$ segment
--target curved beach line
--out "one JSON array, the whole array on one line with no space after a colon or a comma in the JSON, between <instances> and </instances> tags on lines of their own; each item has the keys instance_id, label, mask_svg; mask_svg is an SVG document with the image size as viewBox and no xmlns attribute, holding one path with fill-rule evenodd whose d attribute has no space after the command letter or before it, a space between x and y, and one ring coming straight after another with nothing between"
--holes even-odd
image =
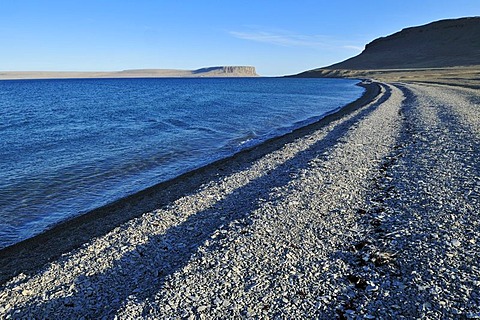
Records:
<instances>
[{"instance_id":1,"label":"curved beach line","mask_svg":"<svg viewBox=\"0 0 480 320\"><path fill-rule=\"evenodd\" d=\"M0 250L0 284L19 274L32 272L48 262L78 247L96 237L102 236L121 224L145 213L162 207L181 197L197 190L201 185L218 178L219 176L234 172L239 164L246 164L251 163L265 155L279 149L286 144L315 131L355 111L369 103L380 94L380 86L376 83L358 83L367 90L360 98L349 104L326 115L315 123L299 128L288 134L270 139L258 145L241 151L235 154L151 187L102 207L60 223L45 232Z\"/></svg>"}]
</instances>

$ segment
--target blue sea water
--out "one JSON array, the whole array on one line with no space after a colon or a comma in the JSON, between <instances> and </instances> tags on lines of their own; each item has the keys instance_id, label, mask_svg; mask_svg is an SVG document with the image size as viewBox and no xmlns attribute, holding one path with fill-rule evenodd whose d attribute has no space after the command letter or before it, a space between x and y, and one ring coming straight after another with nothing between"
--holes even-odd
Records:
<instances>
[{"instance_id":1,"label":"blue sea water","mask_svg":"<svg viewBox=\"0 0 480 320\"><path fill-rule=\"evenodd\" d=\"M39 233L61 221L83 213L234 153L240 150L320 119L326 114L360 97L364 89L354 85L359 81L339 79L246 78L211 78L207 79L89 79L0 81L0 249Z\"/></svg>"}]
</instances>

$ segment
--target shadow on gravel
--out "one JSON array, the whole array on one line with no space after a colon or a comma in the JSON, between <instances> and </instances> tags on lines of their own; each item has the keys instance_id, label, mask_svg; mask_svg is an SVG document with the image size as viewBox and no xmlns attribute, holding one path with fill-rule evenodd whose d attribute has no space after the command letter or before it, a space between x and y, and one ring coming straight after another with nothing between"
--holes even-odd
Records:
<instances>
[{"instance_id":1,"label":"shadow on gravel","mask_svg":"<svg viewBox=\"0 0 480 320\"><path fill-rule=\"evenodd\" d=\"M334 252L330 258L343 260L349 264L351 271L346 280L351 284L354 289L355 295L349 294L345 291L340 294L336 305L332 305L328 307L335 311L339 319L346 319L350 316L362 317L356 312L369 312L363 309L367 306L372 310L372 304L376 304L379 309L390 307L387 294L387 301L383 301L382 296L372 291L373 287L368 287L374 283L378 284L378 278L372 280L372 271L383 276L388 274L391 278L396 279L399 275L398 266L395 259L395 255L390 256L389 245L390 239L388 233L392 231L388 228L385 218L386 207L395 207L399 205L391 201L398 201L398 185L393 186L392 178L393 166L397 166L399 158L403 156L404 149L412 143L412 137L413 129L411 124L406 121L406 116L408 116L412 105L416 102L415 96L401 86L396 85L402 92L405 98L402 102L402 106L399 112L402 119L402 124L399 136L394 144L390 153L380 162L379 175L373 178L371 190L365 200L366 207L358 210L358 223L371 232L359 237L350 248ZM382 318L386 316L373 313L368 315ZM391 259L381 259L381 254ZM381 311L390 312L389 308Z\"/></svg>"},{"instance_id":2,"label":"shadow on gravel","mask_svg":"<svg viewBox=\"0 0 480 320\"><path fill-rule=\"evenodd\" d=\"M30 310L39 310L39 315L48 314L52 315L65 313L80 314L86 318L97 318L102 317L113 318L116 312L129 301L140 303L154 299L156 293L162 290L167 277L187 265L191 257L206 240L211 238L212 234L233 222L243 226L251 223L248 218L251 212L259 207L259 198L268 199L270 191L274 188L284 186L293 179L291 174L307 167L309 161L337 144L352 126L368 115L390 97L391 93L387 87L385 94L374 104L362 110L352 118L337 125L327 136L264 175L239 188L207 209L193 214L184 222L167 230L165 234L151 237L146 245L140 245L117 261L102 273L89 276L82 276L76 279L76 291L72 296L59 298L34 306L30 305ZM235 208L234 212L223 212L220 208ZM145 309L143 315L149 314L150 310ZM245 164L243 170L251 164ZM35 311L29 314L35 316Z\"/></svg>"}]
</instances>

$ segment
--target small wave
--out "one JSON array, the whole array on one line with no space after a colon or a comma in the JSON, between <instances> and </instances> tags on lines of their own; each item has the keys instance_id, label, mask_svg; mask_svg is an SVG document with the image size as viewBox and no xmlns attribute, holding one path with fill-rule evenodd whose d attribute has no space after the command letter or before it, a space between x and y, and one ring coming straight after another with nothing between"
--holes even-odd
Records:
<instances>
[{"instance_id":1,"label":"small wave","mask_svg":"<svg viewBox=\"0 0 480 320\"><path fill-rule=\"evenodd\" d=\"M251 130L247 132L238 137L234 138L230 140L230 144L236 146L243 146L248 143L259 138L259 136L255 131Z\"/></svg>"},{"instance_id":2,"label":"small wave","mask_svg":"<svg viewBox=\"0 0 480 320\"><path fill-rule=\"evenodd\" d=\"M183 128L187 128L191 125L190 124L180 119L169 118L171 119L165 119L165 123L174 127Z\"/></svg>"}]
</instances>

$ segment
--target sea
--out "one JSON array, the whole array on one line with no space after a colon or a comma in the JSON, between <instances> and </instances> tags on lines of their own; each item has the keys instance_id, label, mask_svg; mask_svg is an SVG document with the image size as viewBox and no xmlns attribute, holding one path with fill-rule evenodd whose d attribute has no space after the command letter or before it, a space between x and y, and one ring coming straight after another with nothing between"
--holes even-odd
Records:
<instances>
[{"instance_id":1,"label":"sea","mask_svg":"<svg viewBox=\"0 0 480 320\"><path fill-rule=\"evenodd\" d=\"M357 85L358 80L336 79L263 78L150 78L138 79L88 79L10 80L0 81L0 249L38 234L65 220L79 215L235 153L319 120L360 97L365 90Z\"/></svg>"}]
</instances>

